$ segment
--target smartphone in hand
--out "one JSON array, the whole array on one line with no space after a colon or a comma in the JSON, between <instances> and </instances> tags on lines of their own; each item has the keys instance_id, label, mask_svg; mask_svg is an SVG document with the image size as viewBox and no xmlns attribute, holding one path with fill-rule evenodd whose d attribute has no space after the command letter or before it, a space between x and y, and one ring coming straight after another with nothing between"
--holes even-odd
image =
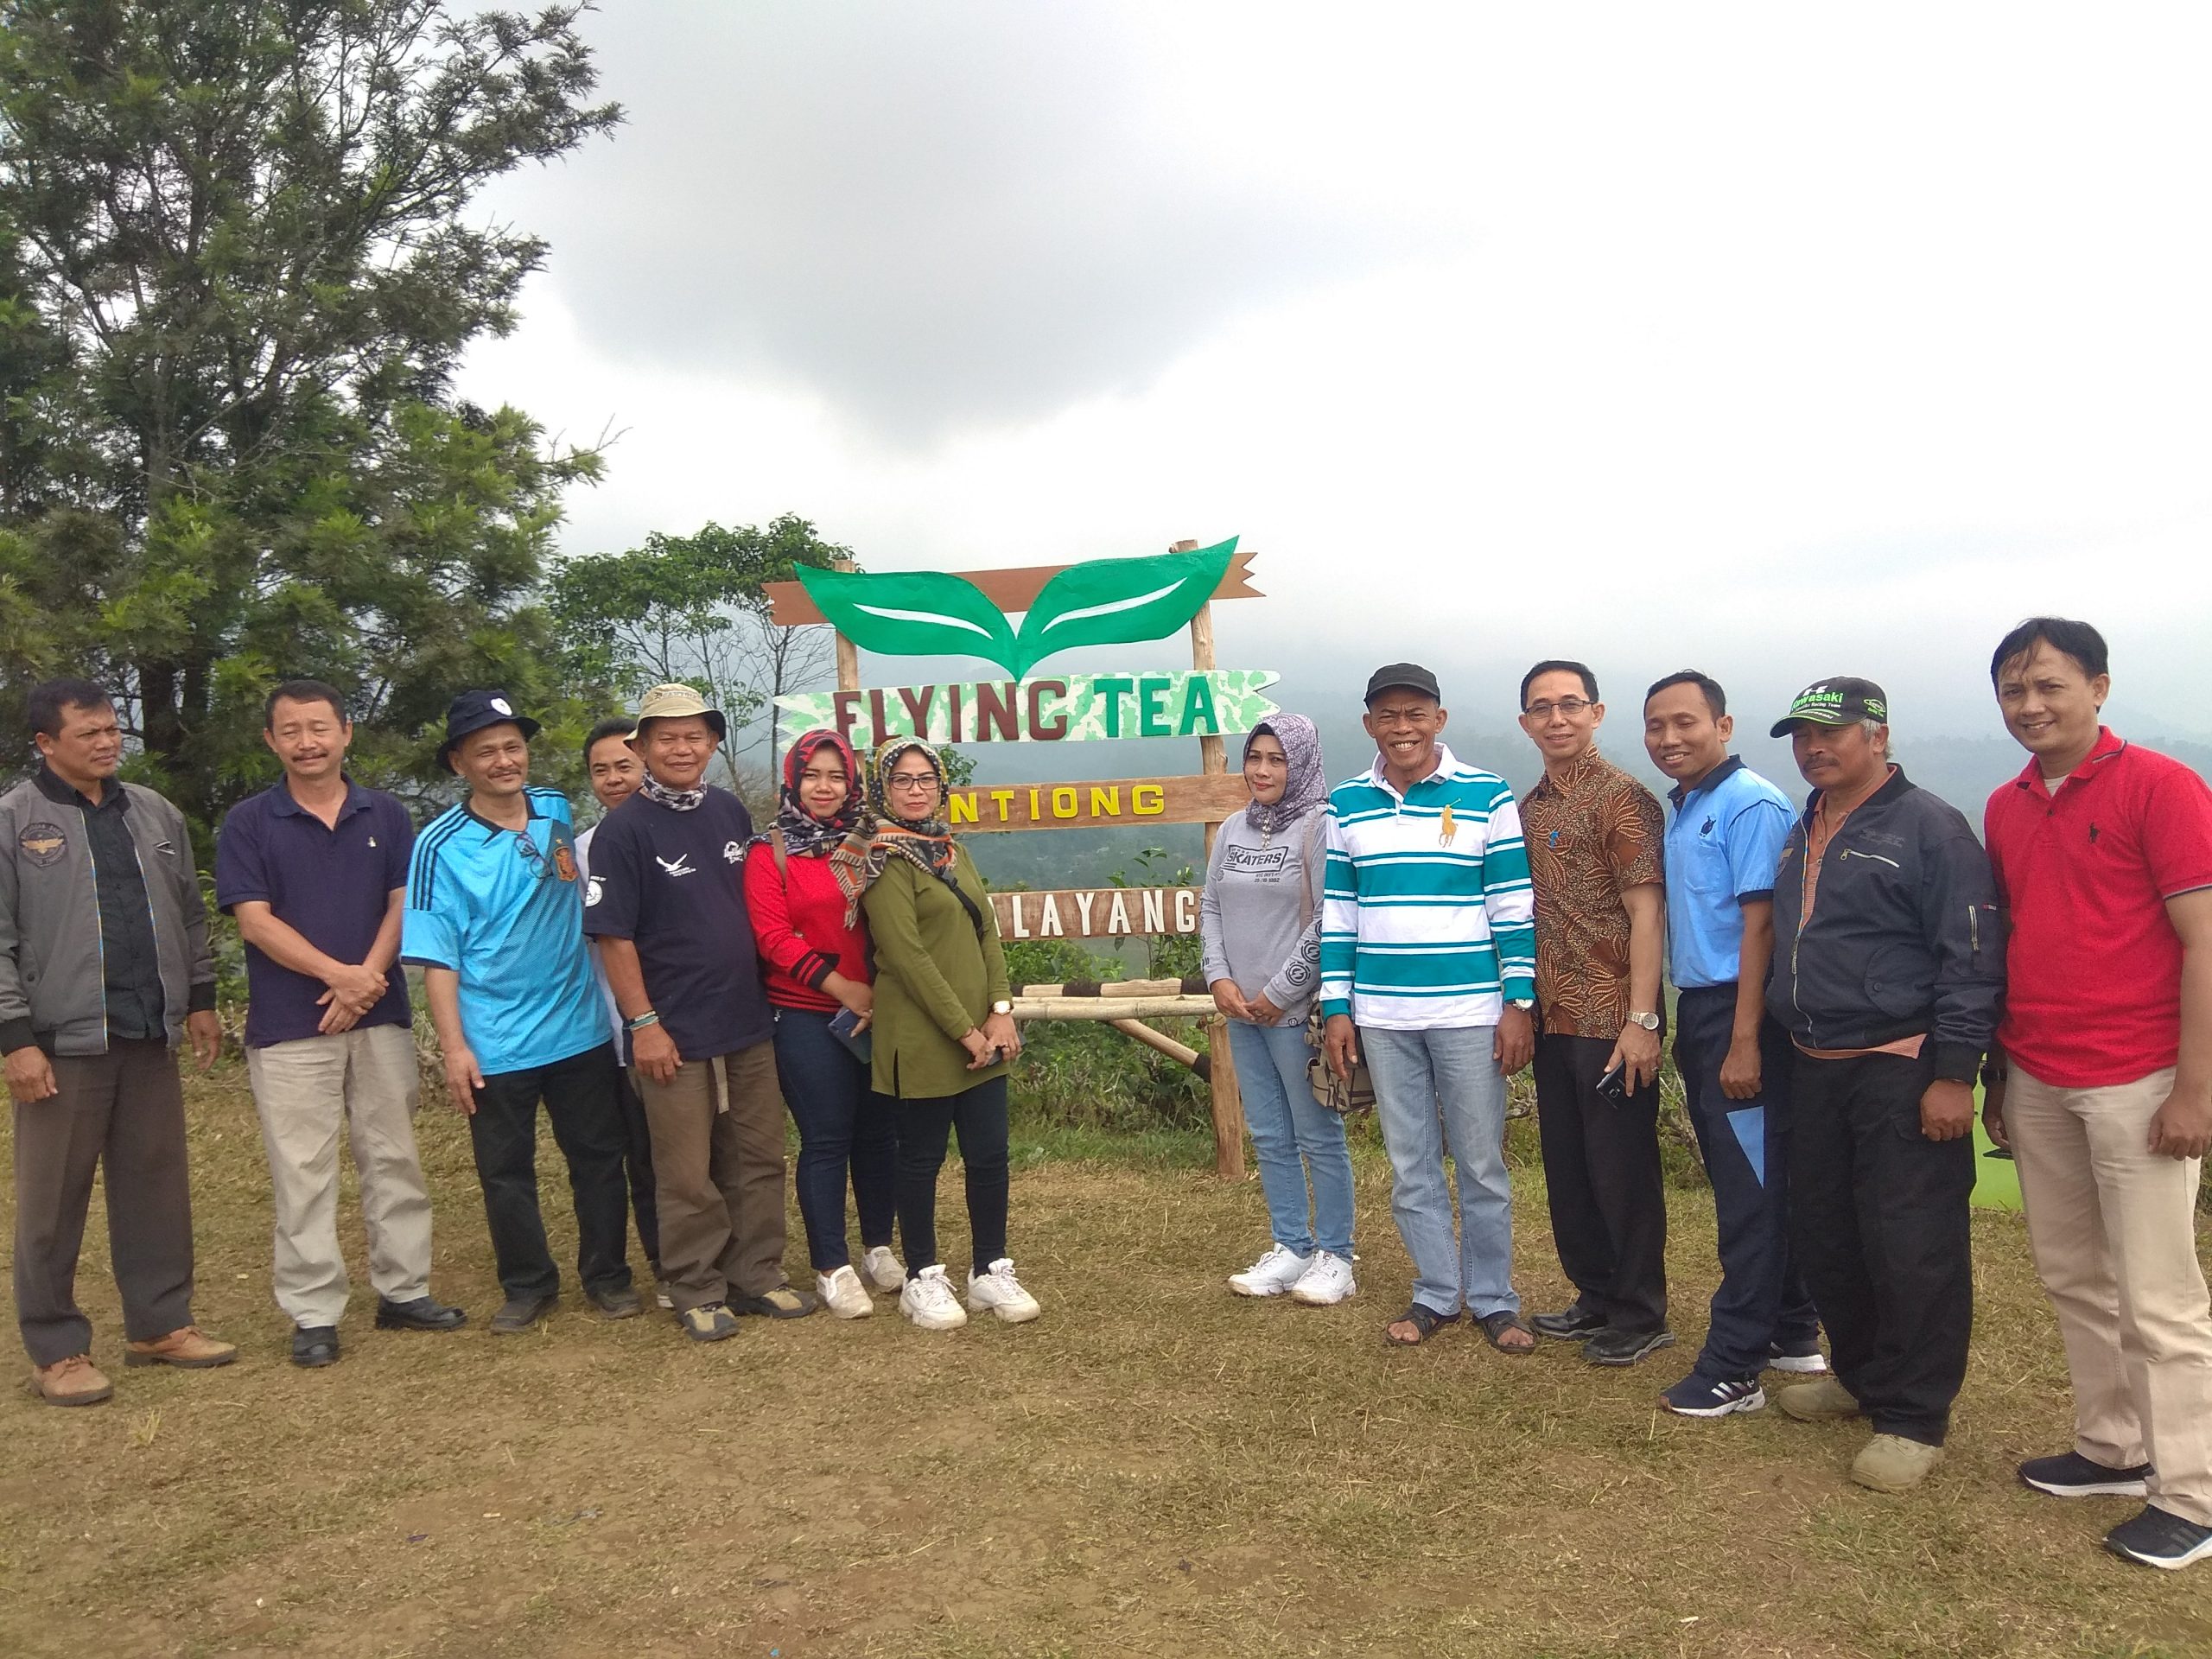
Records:
<instances>
[{"instance_id":1,"label":"smartphone in hand","mask_svg":"<svg viewBox=\"0 0 2212 1659\"><path fill-rule=\"evenodd\" d=\"M1602 1076L1596 1084L1596 1091L1600 1096L1617 1103L1624 1101L1628 1093L1626 1073L1626 1065L1624 1061Z\"/></svg>"},{"instance_id":2,"label":"smartphone in hand","mask_svg":"<svg viewBox=\"0 0 2212 1659\"><path fill-rule=\"evenodd\" d=\"M860 1028L859 1017L850 1008L840 1008L830 1023L830 1032L842 1042L864 1064L872 1064L872 1031Z\"/></svg>"}]
</instances>

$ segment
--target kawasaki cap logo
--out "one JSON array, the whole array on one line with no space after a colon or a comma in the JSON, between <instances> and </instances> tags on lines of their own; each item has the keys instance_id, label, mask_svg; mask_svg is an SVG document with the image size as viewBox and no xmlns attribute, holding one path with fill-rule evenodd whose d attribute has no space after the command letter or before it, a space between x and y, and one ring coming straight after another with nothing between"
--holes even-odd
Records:
<instances>
[{"instance_id":1,"label":"kawasaki cap logo","mask_svg":"<svg viewBox=\"0 0 2212 1659\"><path fill-rule=\"evenodd\" d=\"M1868 719L1886 724L1888 719L1886 697L1881 687L1868 679L1837 676L1809 685L1796 696L1787 714L1770 728L1770 736L1783 737L1799 722L1831 727L1852 725Z\"/></svg>"}]
</instances>

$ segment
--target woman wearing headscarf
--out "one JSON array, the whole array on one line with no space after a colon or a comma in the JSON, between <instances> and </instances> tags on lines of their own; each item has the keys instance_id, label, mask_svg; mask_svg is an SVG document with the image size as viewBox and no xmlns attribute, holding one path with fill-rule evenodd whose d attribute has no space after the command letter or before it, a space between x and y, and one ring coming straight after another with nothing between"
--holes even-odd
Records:
<instances>
[{"instance_id":1,"label":"woman wearing headscarf","mask_svg":"<svg viewBox=\"0 0 2212 1659\"><path fill-rule=\"evenodd\" d=\"M1307 1082L1305 1031L1311 999L1316 994L1327 790L1318 732L1310 719L1279 713L1257 726L1246 740L1242 770L1253 800L1223 823L1210 859L1200 906L1204 970L1218 1007L1228 1018L1230 1048L1269 1213L1273 1243L1256 1262L1228 1281L1237 1294L1270 1297L1287 1291L1297 1301L1322 1306L1343 1300L1356 1291L1352 1264L1353 1185L1343 1119L1316 1101Z\"/></svg>"},{"instance_id":2,"label":"woman wearing headscarf","mask_svg":"<svg viewBox=\"0 0 2212 1659\"><path fill-rule=\"evenodd\" d=\"M757 838L745 865L744 890L774 1015L774 1052L784 1096L801 1136L795 1184L821 1300L839 1318L857 1318L873 1312L868 1289L899 1292L906 1277L893 1249L897 1132L891 1103L874 1094L868 1065L831 1027L842 1010L856 1017L855 1038L869 1027L873 1004L868 941L832 870L830 859L862 816L863 796L855 755L839 733L823 728L802 734L785 756L779 809L770 834ZM845 1195L849 1173L864 1249L860 1272L852 1266L846 1230Z\"/></svg>"},{"instance_id":3,"label":"woman wearing headscarf","mask_svg":"<svg viewBox=\"0 0 2212 1659\"><path fill-rule=\"evenodd\" d=\"M1035 1319L1039 1305L1019 1282L1006 1249L1009 1167L1007 1063L1020 1048L995 916L981 877L941 816L947 778L940 755L918 738L893 738L878 748L868 782L868 811L830 861L842 888L864 912L876 950L873 1073L875 1090L895 1099L898 1134L897 1212L907 1274L900 1312L923 1329L964 1325L969 1313L992 1312L1010 1324ZM950 1131L957 1131L963 1162L972 1255L963 1309L938 1254L934 1200Z\"/></svg>"}]
</instances>

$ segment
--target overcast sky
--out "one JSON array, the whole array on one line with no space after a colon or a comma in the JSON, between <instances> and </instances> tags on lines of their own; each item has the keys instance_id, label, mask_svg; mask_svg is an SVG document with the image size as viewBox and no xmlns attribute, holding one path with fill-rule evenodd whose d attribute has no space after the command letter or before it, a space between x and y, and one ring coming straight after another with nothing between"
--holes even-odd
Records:
<instances>
[{"instance_id":1,"label":"overcast sky","mask_svg":"<svg viewBox=\"0 0 2212 1659\"><path fill-rule=\"evenodd\" d=\"M565 164L507 181L484 206L553 245L518 334L474 353L465 388L582 441L619 429L606 483L573 497L564 549L581 553L795 511L877 569L1057 563L1242 536L1270 600L1220 607L1224 664L1282 669L1290 706L1344 700L1371 664L1409 655L1436 666L1459 715L1504 726L1520 671L1539 654L1586 658L1621 709L1656 673L1700 665L1760 711L1815 677L1856 671L1886 683L1901 734L1996 733L1985 661L2002 628L2035 610L2090 616L2114 641L2117 720L2145 734L2212 733L2202 664L2212 632L2211 9L1303 6L618 1L582 24L628 125Z\"/></svg>"}]
</instances>

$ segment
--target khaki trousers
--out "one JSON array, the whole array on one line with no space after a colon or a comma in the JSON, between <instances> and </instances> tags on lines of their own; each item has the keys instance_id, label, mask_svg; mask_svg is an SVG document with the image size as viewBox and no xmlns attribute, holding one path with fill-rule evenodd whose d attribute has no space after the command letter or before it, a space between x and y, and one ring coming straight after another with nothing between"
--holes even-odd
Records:
<instances>
[{"instance_id":1,"label":"khaki trousers","mask_svg":"<svg viewBox=\"0 0 2212 1659\"><path fill-rule=\"evenodd\" d=\"M2005 1119L2015 1152L2036 1267L2057 1315L2075 1395L2077 1452L2107 1467L2153 1465L2148 1491L2157 1505L2199 1525L2212 1524L2212 1313L2196 1245L2195 1211L2201 1163L2149 1153L2149 1122L2173 1086L2170 1069L2121 1086L2068 1090L2041 1082L2015 1063L2005 1093Z\"/></svg>"},{"instance_id":2,"label":"khaki trousers","mask_svg":"<svg viewBox=\"0 0 2212 1659\"><path fill-rule=\"evenodd\" d=\"M300 1327L335 1327L347 1306L349 1283L337 1234L340 1128L346 1129L359 1178L372 1283L380 1298L399 1303L426 1295L431 1256L431 1213L412 1127L420 1084L411 1029L387 1024L247 1049L247 1067L271 1173L274 1215L274 1294L279 1307Z\"/></svg>"},{"instance_id":3,"label":"khaki trousers","mask_svg":"<svg viewBox=\"0 0 2212 1659\"><path fill-rule=\"evenodd\" d=\"M771 1042L766 1041L709 1059L687 1057L669 1084L658 1084L633 1066L630 1074L644 1104L651 1135L662 1271L678 1313L720 1300L762 1295L786 1282L782 1260L785 1247L784 1108Z\"/></svg>"}]
</instances>

